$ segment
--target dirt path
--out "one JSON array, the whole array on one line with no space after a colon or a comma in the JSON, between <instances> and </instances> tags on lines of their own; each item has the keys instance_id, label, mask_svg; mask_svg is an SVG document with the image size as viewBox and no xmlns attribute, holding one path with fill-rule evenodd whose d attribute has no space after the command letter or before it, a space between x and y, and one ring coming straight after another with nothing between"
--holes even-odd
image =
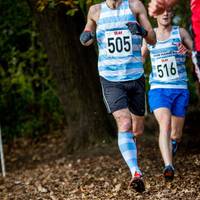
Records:
<instances>
[{"instance_id":1,"label":"dirt path","mask_svg":"<svg viewBox=\"0 0 200 200\"><path fill-rule=\"evenodd\" d=\"M45 138L37 143L33 143L18 141L12 151L6 154L6 160L8 173L6 179L0 178L0 200L12 199L21 200L34 200L38 199L43 200L49 199L54 200L79 200L83 199L93 200L98 199L106 200L112 199L116 200L139 199L155 200L160 199L165 200L169 199L176 200L181 199L190 200L200 200L200 150L194 149L180 148L175 161L176 172L174 181L171 183L165 183L162 176L162 164L156 141L153 139L144 140L139 144L140 152L140 163L145 179L146 190L142 195L126 188L130 179L130 174L116 147L116 143L86 150L73 156L66 156L64 153L64 146L61 135L57 135Z\"/></svg>"}]
</instances>

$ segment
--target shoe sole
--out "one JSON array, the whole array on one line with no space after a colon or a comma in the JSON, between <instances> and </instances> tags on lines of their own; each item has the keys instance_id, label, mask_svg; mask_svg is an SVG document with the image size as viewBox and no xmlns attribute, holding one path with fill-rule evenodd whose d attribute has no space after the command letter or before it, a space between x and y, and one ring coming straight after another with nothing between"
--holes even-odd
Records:
<instances>
[{"instance_id":1,"label":"shoe sole","mask_svg":"<svg viewBox=\"0 0 200 200\"><path fill-rule=\"evenodd\" d=\"M145 191L145 187L144 183L142 179L138 178L138 179L133 180L130 185L135 191L141 193Z\"/></svg>"},{"instance_id":2,"label":"shoe sole","mask_svg":"<svg viewBox=\"0 0 200 200\"><path fill-rule=\"evenodd\" d=\"M166 181L172 181L174 178L174 172L172 171L166 171L168 172L164 172L164 176Z\"/></svg>"}]
</instances>

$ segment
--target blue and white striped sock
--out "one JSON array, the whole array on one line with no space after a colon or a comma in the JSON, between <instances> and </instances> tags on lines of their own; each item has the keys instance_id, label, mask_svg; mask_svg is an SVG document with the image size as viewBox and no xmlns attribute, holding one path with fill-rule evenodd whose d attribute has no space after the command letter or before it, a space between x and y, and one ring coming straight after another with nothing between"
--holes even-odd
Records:
<instances>
[{"instance_id":1,"label":"blue and white striped sock","mask_svg":"<svg viewBox=\"0 0 200 200\"><path fill-rule=\"evenodd\" d=\"M137 149L136 144L133 138L134 136L132 132L119 132L118 135L118 145L121 153L131 172L131 173L133 177L136 171L141 174L142 174L138 166L137 159Z\"/></svg>"}]
</instances>

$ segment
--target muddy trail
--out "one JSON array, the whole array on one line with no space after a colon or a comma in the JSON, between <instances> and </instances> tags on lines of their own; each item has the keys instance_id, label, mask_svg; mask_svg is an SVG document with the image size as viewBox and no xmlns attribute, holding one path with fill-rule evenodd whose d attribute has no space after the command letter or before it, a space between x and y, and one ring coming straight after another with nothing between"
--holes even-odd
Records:
<instances>
[{"instance_id":1,"label":"muddy trail","mask_svg":"<svg viewBox=\"0 0 200 200\"><path fill-rule=\"evenodd\" d=\"M164 200L171 199L176 200L180 199L191 200L200 200L200 152L199 143L192 143L189 138L193 137L192 134L186 138L180 147L174 161L176 170L175 173L175 179L170 183L165 182L162 175L163 165L157 143L157 135L145 133L145 136L138 141L139 155L139 163L143 172L146 187L146 191L140 194L128 188L128 184L130 180L130 174L118 150L116 140L109 144L102 144L85 149L72 155L66 154L63 135L59 133L55 133L50 136L44 136L38 140L32 141L19 139L13 144L11 149L8 150L5 144L5 151L7 175L4 180L0 175L0 199L3 200L40 200L77 200L86 199L90 200L101 199L106 200L112 199L117 200L138 199L142 199L154 200L159 199Z\"/></svg>"}]
</instances>

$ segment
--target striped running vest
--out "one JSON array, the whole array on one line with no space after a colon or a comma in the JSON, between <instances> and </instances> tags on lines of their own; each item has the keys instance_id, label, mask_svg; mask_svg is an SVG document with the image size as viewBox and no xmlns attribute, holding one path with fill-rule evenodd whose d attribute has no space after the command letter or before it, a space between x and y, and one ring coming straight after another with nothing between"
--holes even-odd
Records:
<instances>
[{"instance_id":1,"label":"striped running vest","mask_svg":"<svg viewBox=\"0 0 200 200\"><path fill-rule=\"evenodd\" d=\"M115 9L111 9L107 6L106 2L101 3L101 10L99 20L97 21L97 25L96 34L99 52L98 63L98 67L99 75L107 80L116 82L121 81L125 81L134 80L140 78L144 73L141 54L141 48L142 38L139 36L131 34L126 25L127 22L135 22L136 19L129 7L129 0L123 0L119 7Z\"/></svg>"},{"instance_id":2,"label":"striped running vest","mask_svg":"<svg viewBox=\"0 0 200 200\"><path fill-rule=\"evenodd\" d=\"M153 45L147 45L150 52L152 71L150 75L150 87L151 89L160 88L166 88L183 89L187 89L187 82L188 80L186 71L185 66L185 60L186 56L184 55L178 54L178 49L177 44L181 43L181 39L180 35L179 28L178 26L172 26L172 31L171 29L170 37L166 40L161 41L157 41L156 45L152 46Z\"/></svg>"}]
</instances>

